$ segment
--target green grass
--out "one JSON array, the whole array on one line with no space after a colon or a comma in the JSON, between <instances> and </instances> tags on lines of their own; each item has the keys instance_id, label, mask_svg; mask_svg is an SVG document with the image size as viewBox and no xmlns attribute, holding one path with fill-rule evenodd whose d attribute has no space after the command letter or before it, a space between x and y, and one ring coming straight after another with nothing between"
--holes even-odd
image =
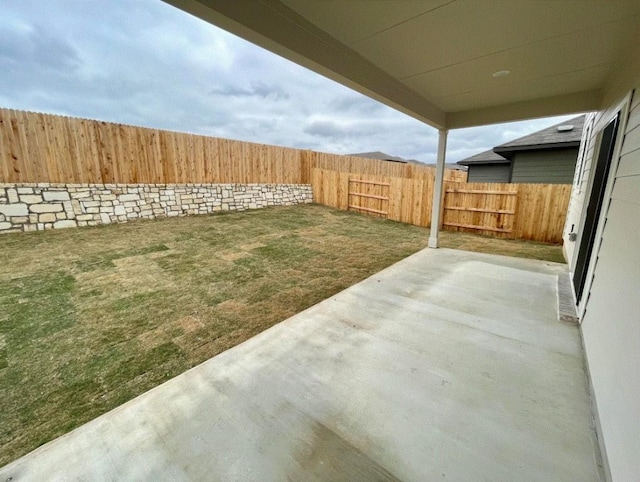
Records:
<instances>
[{"instance_id":1,"label":"green grass","mask_svg":"<svg viewBox=\"0 0 640 482\"><path fill-rule=\"evenodd\" d=\"M427 229L312 205L209 216L195 216L80 229L0 236L0 466L109 410L426 246ZM493 239L458 233L442 233L442 246L561 261L560 247Z\"/></svg>"}]
</instances>

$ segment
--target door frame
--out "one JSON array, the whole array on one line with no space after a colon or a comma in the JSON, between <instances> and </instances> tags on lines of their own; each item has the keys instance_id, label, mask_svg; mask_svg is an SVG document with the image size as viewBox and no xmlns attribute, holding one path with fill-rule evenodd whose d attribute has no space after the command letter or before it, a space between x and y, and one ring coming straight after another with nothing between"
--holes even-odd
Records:
<instances>
[{"instance_id":1,"label":"door frame","mask_svg":"<svg viewBox=\"0 0 640 482\"><path fill-rule=\"evenodd\" d=\"M586 213L582 227L581 237L577 247L578 251L573 273L574 292L579 303L585 292L585 288L590 260L592 256L596 237L599 218L606 203L606 188L614 158L614 152L617 139L620 133L621 113L617 112L609 122L598 132L599 144L598 152L594 154L591 168L592 172L592 182L586 205Z\"/></svg>"},{"instance_id":2,"label":"door frame","mask_svg":"<svg viewBox=\"0 0 640 482\"><path fill-rule=\"evenodd\" d=\"M610 110L610 114L603 118L592 130L591 136L598 135L591 159L588 188L586 192L589 196L585 196L580 223L580 237L576 240L580 245L584 232L584 224L586 220L586 213L593 186L595 171L595 163L600 150L603 131L618 114L619 119L613 151L607 179L605 185L601 209L596 224L596 233L592 245L591 254L586 263L586 276L582 291L582 295L577 307L579 319L582 320L586 311L598 256L602 241L602 238L611 201L611 197L618 168L621 150L624 140L629 111L634 92L632 89L614 108ZM577 301L573 280L579 249L575 249L571 272L572 281L571 285Z\"/></svg>"}]
</instances>

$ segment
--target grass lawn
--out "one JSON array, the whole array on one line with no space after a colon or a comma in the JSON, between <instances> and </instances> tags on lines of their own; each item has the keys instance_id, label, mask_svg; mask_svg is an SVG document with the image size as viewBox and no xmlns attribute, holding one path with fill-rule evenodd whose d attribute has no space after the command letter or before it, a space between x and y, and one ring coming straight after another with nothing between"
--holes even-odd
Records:
<instances>
[{"instance_id":1,"label":"grass lawn","mask_svg":"<svg viewBox=\"0 0 640 482\"><path fill-rule=\"evenodd\" d=\"M427 229L312 205L170 219L108 226L0 236L0 466L136 396L426 246ZM457 233L443 233L442 246L562 261L560 247L541 244L500 240Z\"/></svg>"}]
</instances>

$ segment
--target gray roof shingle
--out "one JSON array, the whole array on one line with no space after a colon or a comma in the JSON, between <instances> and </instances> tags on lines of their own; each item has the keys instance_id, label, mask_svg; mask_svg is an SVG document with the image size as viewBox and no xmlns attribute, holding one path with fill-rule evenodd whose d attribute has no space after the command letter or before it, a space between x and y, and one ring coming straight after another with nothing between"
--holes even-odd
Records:
<instances>
[{"instance_id":1,"label":"gray roof shingle","mask_svg":"<svg viewBox=\"0 0 640 482\"><path fill-rule=\"evenodd\" d=\"M498 153L519 150L537 149L544 148L578 146L580 142L586 115L582 115L552 126L495 147L493 150ZM557 128L563 126L574 126L571 130L562 131Z\"/></svg>"},{"instance_id":2,"label":"gray roof shingle","mask_svg":"<svg viewBox=\"0 0 640 482\"><path fill-rule=\"evenodd\" d=\"M462 160L456 163L460 165L479 164L488 164L505 163L509 163L510 161L502 156L496 153L491 150L488 150Z\"/></svg>"}]
</instances>

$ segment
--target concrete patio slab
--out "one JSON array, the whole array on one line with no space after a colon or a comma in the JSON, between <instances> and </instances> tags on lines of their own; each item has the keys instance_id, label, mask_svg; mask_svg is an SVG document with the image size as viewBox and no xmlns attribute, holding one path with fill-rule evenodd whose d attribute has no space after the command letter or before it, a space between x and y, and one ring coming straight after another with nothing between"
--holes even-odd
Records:
<instances>
[{"instance_id":1,"label":"concrete patio slab","mask_svg":"<svg viewBox=\"0 0 640 482\"><path fill-rule=\"evenodd\" d=\"M295 316L0 469L0 480L239 480L274 481L471 480L586 481L599 480L597 450L578 326L557 321L556 277L567 269L565 265L442 249L422 251Z\"/></svg>"}]
</instances>

